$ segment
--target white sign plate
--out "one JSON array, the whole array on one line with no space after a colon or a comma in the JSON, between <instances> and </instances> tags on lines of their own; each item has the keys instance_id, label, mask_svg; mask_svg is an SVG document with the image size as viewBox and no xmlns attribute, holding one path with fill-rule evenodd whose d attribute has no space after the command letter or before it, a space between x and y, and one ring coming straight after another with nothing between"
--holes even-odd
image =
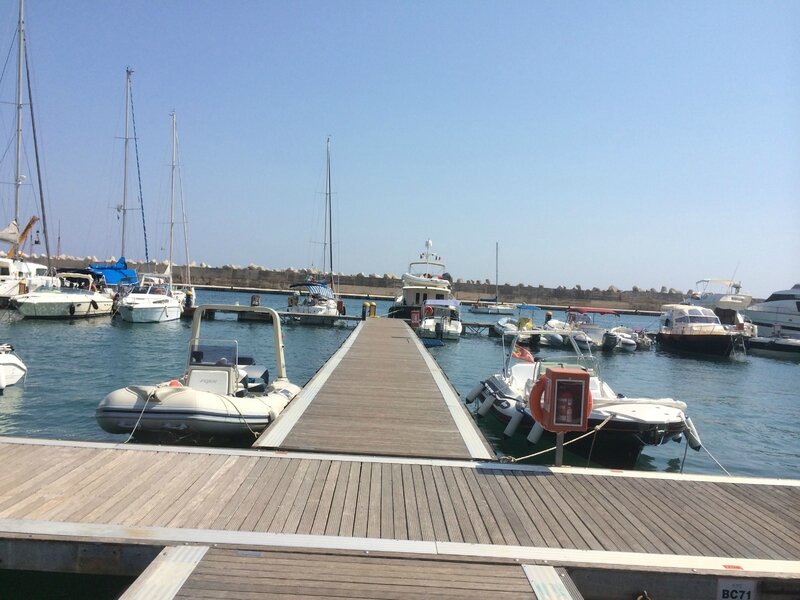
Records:
<instances>
[{"instance_id":1,"label":"white sign plate","mask_svg":"<svg viewBox=\"0 0 800 600\"><path fill-rule=\"evenodd\" d=\"M720 578L718 581L716 600L758 600L757 581L746 579Z\"/></svg>"}]
</instances>

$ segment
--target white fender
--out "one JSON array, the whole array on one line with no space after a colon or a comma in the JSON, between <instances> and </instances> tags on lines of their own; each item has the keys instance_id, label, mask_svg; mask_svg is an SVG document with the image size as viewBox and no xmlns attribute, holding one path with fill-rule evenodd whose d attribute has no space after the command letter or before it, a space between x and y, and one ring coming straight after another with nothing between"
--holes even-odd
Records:
<instances>
[{"instance_id":1,"label":"white fender","mask_svg":"<svg viewBox=\"0 0 800 600\"><path fill-rule=\"evenodd\" d=\"M687 442L692 449L698 452L702 446L701 440L693 423L689 417L684 420L686 426L685 433L686 438Z\"/></svg>"},{"instance_id":2,"label":"white fender","mask_svg":"<svg viewBox=\"0 0 800 600\"><path fill-rule=\"evenodd\" d=\"M534 444L538 443L544 431L543 427L537 422L536 422L529 433L526 439L531 443Z\"/></svg>"},{"instance_id":3,"label":"white fender","mask_svg":"<svg viewBox=\"0 0 800 600\"><path fill-rule=\"evenodd\" d=\"M516 410L515 411L506 427L503 432L506 437L512 437L522 420L524 415L522 411Z\"/></svg>"},{"instance_id":4,"label":"white fender","mask_svg":"<svg viewBox=\"0 0 800 600\"><path fill-rule=\"evenodd\" d=\"M495 397L491 394L487 393L485 398L478 409L477 413L481 416L485 416L489 411L495 401Z\"/></svg>"},{"instance_id":5,"label":"white fender","mask_svg":"<svg viewBox=\"0 0 800 600\"><path fill-rule=\"evenodd\" d=\"M465 403L472 403L481 393L484 389L484 383L479 383L471 389L469 393L465 396Z\"/></svg>"}]
</instances>

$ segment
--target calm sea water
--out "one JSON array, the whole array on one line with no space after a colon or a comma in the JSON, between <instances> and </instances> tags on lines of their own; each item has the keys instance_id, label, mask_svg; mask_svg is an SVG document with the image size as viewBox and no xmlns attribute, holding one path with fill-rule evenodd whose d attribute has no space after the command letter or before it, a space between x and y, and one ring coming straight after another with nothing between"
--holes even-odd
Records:
<instances>
[{"instance_id":1,"label":"calm sea water","mask_svg":"<svg viewBox=\"0 0 800 600\"><path fill-rule=\"evenodd\" d=\"M0 342L12 343L30 371L25 386L8 388L0 400L0 435L92 441L124 441L126 436L110 435L99 428L94 417L95 407L109 391L131 384L151 384L178 376L183 372L190 329L189 322L132 325L109 319L60 322L21 320L12 312L0 310ZM684 401L706 447L731 474L769 477L800 478L800 364L755 356L723 360L682 357L653 351L599 356L601 371L614 390L629 396L670 397ZM464 336L459 340L430 350L462 397L482 379L500 370L503 358L501 342L484 334ZM303 385L341 344L352 329L288 325L284 327L285 353L289 380ZM273 371L272 328L265 324L219 320L202 323L202 337L239 340L240 353L254 356ZM679 471L686 446L671 442L658 448L646 447L636 467L643 470ZM491 415L478 423L499 454L522 456L532 451L519 436L512 443L503 440L502 427ZM706 453L689 450L683 472L723 474ZM202 303L249 304L250 294L199 290L197 299ZM622 317L623 324L656 329L655 317ZM262 294L262 305L284 308L286 296ZM362 300L347 300L347 314L360 315ZM463 320L491 322L493 317L464 312ZM566 453L565 463L583 466L586 460ZM390 302L378 301L378 314L386 314ZM542 313L534 312L535 323L542 323ZM552 460L551 454L540 461L546 463Z\"/></svg>"}]
</instances>

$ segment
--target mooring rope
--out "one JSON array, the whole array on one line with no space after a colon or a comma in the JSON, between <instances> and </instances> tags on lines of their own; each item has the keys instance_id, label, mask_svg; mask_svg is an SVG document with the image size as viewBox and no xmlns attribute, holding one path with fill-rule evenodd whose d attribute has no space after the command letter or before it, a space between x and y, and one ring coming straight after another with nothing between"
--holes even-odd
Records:
<instances>
[{"instance_id":1,"label":"mooring rope","mask_svg":"<svg viewBox=\"0 0 800 600\"><path fill-rule=\"evenodd\" d=\"M616 414L611 414L603 421L582 435L563 443L564 446L574 443L586 437L594 434L601 430ZM517 457L505 456L500 458L500 463L515 463L535 457L555 450L558 447L555 446L523 457Z\"/></svg>"}]
</instances>

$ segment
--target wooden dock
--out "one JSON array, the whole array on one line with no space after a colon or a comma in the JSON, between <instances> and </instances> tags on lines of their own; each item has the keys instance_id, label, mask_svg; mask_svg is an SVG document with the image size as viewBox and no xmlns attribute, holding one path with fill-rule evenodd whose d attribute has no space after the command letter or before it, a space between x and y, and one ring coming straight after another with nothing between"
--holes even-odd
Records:
<instances>
[{"instance_id":1,"label":"wooden dock","mask_svg":"<svg viewBox=\"0 0 800 600\"><path fill-rule=\"evenodd\" d=\"M256 442L255 447L375 455L490 459L494 454L443 372L408 325L398 319L370 319L361 323L329 361L309 382L289 407Z\"/></svg>"},{"instance_id":2,"label":"wooden dock","mask_svg":"<svg viewBox=\"0 0 800 600\"><path fill-rule=\"evenodd\" d=\"M458 397L432 359L402 321L368 320L358 326L287 411L252 449L197 448L0 438L0 568L134 576L135 580L122 597L128 600L160 598L439 598L618 599L622 598L787 600L800 597L800 481L531 466L499 463L487 455L487 446L460 405L451 405Z\"/></svg>"}]
</instances>

